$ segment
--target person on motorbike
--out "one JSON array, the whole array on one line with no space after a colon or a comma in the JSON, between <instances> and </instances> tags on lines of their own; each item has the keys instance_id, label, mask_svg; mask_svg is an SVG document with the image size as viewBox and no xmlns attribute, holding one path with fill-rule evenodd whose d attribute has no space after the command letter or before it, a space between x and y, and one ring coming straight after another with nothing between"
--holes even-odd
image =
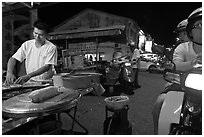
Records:
<instances>
[{"instance_id":1,"label":"person on motorbike","mask_svg":"<svg viewBox=\"0 0 204 137\"><path fill-rule=\"evenodd\" d=\"M177 38L177 40L175 44L175 48L182 43L185 42L189 41L189 39L186 32L186 27L188 22L187 19L185 19L181 21L177 26L173 32L176 34Z\"/></svg>"},{"instance_id":2,"label":"person on motorbike","mask_svg":"<svg viewBox=\"0 0 204 137\"><path fill-rule=\"evenodd\" d=\"M188 42L189 40L188 35L187 37L186 29L188 21L189 20L185 19L180 22L179 23L173 32L177 35L177 40L175 44L175 48L182 43ZM180 85L176 83L172 83L168 82L167 83L164 87L165 90L164 91L165 94L167 91L177 90L181 90Z\"/></svg>"},{"instance_id":3,"label":"person on motorbike","mask_svg":"<svg viewBox=\"0 0 204 137\"><path fill-rule=\"evenodd\" d=\"M182 43L175 49L173 56L173 62L174 62L176 67L176 71L183 72L183 73L188 72L194 69L195 68L197 64L202 64L202 7L193 11L189 16L187 20L188 20L188 23L186 28L186 32L188 37L190 41ZM153 111L152 113L153 117L154 129L154 134L158 134L158 123L160 111L167 92L169 91L164 91L166 92L162 92L158 97L154 105Z\"/></svg>"}]
</instances>

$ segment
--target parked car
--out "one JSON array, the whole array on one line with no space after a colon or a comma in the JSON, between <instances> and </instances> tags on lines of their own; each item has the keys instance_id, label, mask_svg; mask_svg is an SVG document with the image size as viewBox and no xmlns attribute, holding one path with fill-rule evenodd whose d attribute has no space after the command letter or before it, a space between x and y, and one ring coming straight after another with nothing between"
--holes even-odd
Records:
<instances>
[{"instance_id":1,"label":"parked car","mask_svg":"<svg viewBox=\"0 0 204 137\"><path fill-rule=\"evenodd\" d=\"M140 65L140 69L142 69L150 72L151 73L152 71L156 71L154 70L156 69L160 66L157 66L157 64L145 58L141 57Z\"/></svg>"},{"instance_id":2,"label":"parked car","mask_svg":"<svg viewBox=\"0 0 204 137\"><path fill-rule=\"evenodd\" d=\"M158 60L159 56L157 54L149 53L145 53L141 54L141 57L146 59L149 60L153 61Z\"/></svg>"}]
</instances>

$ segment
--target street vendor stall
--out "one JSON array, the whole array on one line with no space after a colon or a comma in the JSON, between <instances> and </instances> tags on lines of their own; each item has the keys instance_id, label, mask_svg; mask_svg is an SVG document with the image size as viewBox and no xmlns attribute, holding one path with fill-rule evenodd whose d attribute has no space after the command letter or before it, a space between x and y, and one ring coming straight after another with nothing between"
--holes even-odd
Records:
<instances>
[{"instance_id":1,"label":"street vendor stall","mask_svg":"<svg viewBox=\"0 0 204 137\"><path fill-rule=\"evenodd\" d=\"M30 92L18 95L7 100L3 102L2 109L3 114L2 112L4 118L9 118L9 120L4 120L3 125L3 134L8 134L14 130L19 127L19 128L25 124L30 125L31 122L33 122L33 127L29 130L33 130L33 132L31 131L27 134L49 134L53 133L56 134L56 131L59 135L60 133L61 127L61 123L59 114L62 112L66 112L70 116L69 111L74 108L74 114L76 114L77 108L77 103L80 98L81 98L81 94L77 91L71 90L64 90L63 93L60 90L61 94L43 102L39 103L33 103L29 97ZM46 121L48 122L52 122L53 126L56 126L56 129L47 129L48 132L42 131L43 130L39 127L43 127L41 125L46 123L41 123L40 120L47 116L51 115L56 113L57 119L52 119L52 121ZM75 115L72 117L73 121L72 126L76 120L75 119ZM22 130L20 134L24 134ZM87 129L86 132L88 133ZM72 129L73 131L73 126Z\"/></svg>"},{"instance_id":2,"label":"street vendor stall","mask_svg":"<svg viewBox=\"0 0 204 137\"><path fill-rule=\"evenodd\" d=\"M2 115L3 113L2 128L2 133L5 134L61 134L61 122L60 113L65 113L72 119L72 123L70 123L72 126L70 130L72 132L74 132L74 123L78 124L85 132L82 134L88 134L88 130L81 124L76 119L77 105L82 96L88 93L92 92L98 94L96 95L101 95L104 91L100 85L99 75L95 74L84 74L76 73L68 75L69 74L63 75L63 79L67 77L68 81L65 80L65 85L62 78L54 75L52 83L44 83L48 81L47 80L39 82L26 83L22 85L16 85L18 84L7 86L3 86L2 90L3 94ZM74 86L70 87L68 83L72 82L79 82L79 80L85 78L87 82L85 84L73 87ZM41 122L45 117L46 120L47 116L49 121ZM48 124L48 129L44 129L44 124ZM49 116L54 116L54 118L50 122ZM71 110L73 113L73 115L70 114ZM59 82L62 81L62 83ZM101 94L98 93L101 92Z\"/></svg>"}]
</instances>

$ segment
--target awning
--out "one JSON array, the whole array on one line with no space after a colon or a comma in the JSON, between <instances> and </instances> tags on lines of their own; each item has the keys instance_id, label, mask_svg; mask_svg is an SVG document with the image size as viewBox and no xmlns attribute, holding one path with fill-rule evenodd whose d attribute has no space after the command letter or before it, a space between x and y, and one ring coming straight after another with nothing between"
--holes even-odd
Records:
<instances>
[{"instance_id":1,"label":"awning","mask_svg":"<svg viewBox=\"0 0 204 137\"><path fill-rule=\"evenodd\" d=\"M53 32L49 34L50 36L50 40L66 39L70 39L85 38L95 37L110 36L115 36L123 34L125 34L124 29L125 31L125 26L113 26L111 27L96 28L88 29L74 30L70 30L58 32Z\"/></svg>"}]
</instances>

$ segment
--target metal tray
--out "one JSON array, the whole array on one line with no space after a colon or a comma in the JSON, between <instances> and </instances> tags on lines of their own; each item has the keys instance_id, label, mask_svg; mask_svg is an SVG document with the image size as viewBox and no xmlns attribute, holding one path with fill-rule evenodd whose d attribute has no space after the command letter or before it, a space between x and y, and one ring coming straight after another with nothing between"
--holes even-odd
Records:
<instances>
[{"instance_id":1,"label":"metal tray","mask_svg":"<svg viewBox=\"0 0 204 137\"><path fill-rule=\"evenodd\" d=\"M3 102L2 107L2 112L3 116L8 117L20 118L25 117L29 117L42 116L54 113L63 112L61 111L67 110L76 105L76 104L81 97L81 94L76 90L71 90L69 89L70 94L65 98L59 99L59 97L57 96L45 101L46 102L38 103L33 103L29 97L27 96L31 93L29 92L24 94L18 95L7 100Z\"/></svg>"},{"instance_id":2,"label":"metal tray","mask_svg":"<svg viewBox=\"0 0 204 137\"><path fill-rule=\"evenodd\" d=\"M46 87L51 85L48 83L47 84L35 83L33 84L29 83L27 84L19 85L19 84L15 86L16 85L11 86L7 86L6 88L6 86L2 86L2 91L4 92L11 91L15 91L25 89L34 89Z\"/></svg>"}]
</instances>

